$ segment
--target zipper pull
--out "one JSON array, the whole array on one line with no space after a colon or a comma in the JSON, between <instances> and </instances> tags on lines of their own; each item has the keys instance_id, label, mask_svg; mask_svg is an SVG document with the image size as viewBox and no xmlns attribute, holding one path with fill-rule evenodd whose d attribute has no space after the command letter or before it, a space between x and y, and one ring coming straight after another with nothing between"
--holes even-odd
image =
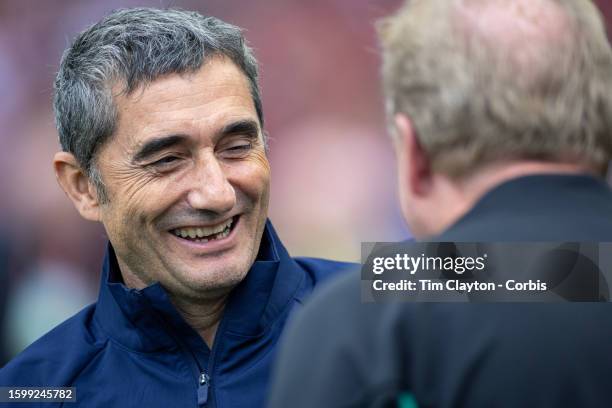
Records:
<instances>
[{"instance_id":1,"label":"zipper pull","mask_svg":"<svg viewBox=\"0 0 612 408\"><path fill-rule=\"evenodd\" d=\"M197 392L197 401L199 406L203 406L206 405L208 399L209 381L209 376L203 372L200 374Z\"/></svg>"}]
</instances>

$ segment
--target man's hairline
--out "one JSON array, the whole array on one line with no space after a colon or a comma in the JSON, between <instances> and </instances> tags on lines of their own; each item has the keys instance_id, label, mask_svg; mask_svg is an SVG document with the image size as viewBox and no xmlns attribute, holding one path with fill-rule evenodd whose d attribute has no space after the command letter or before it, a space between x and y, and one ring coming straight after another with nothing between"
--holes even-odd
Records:
<instances>
[{"instance_id":1,"label":"man's hairline","mask_svg":"<svg viewBox=\"0 0 612 408\"><path fill-rule=\"evenodd\" d=\"M195 74L200 70L206 67L211 61L220 60L233 64L239 71L246 83L261 135L261 136L267 154L268 151L267 135L262 122L263 111L260 117L253 92L253 85L258 86L257 82L254 85L248 75L241 66L234 61L230 56L220 51L215 51L208 56L196 70L186 70L179 72L169 72L158 76L150 80L144 79L140 81L130 89L127 79L122 77L118 78L114 75L103 85L109 95L115 116L113 130L104 140L104 142L96 145L87 163L79 163L81 169L88 179L96 188L98 195L102 198L101 203L104 204L109 201L108 192L100 171L99 161L99 156L102 149L116 137L118 118L118 112L116 98L120 96L129 97L138 92L144 93L149 85L157 81L164 78L176 75L180 77L188 77ZM75 153L66 149L62 151L65 151L76 157Z\"/></svg>"}]
</instances>

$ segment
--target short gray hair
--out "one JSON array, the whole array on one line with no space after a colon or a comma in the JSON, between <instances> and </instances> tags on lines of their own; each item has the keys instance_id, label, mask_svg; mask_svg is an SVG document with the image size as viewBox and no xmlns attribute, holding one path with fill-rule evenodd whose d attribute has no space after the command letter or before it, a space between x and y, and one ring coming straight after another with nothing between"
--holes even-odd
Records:
<instances>
[{"instance_id":1,"label":"short gray hair","mask_svg":"<svg viewBox=\"0 0 612 408\"><path fill-rule=\"evenodd\" d=\"M263 127L263 115L258 78L258 65L252 51L247 45L240 28L209 16L203 16L196 12L174 9L133 8L117 10L79 34L68 49L64 52L54 86L54 113L62 149L73 154L81 166L97 187L102 202L107 199L101 177L95 165L95 154L115 131L117 116L111 89L118 84L123 86L124 92L128 93L166 74L194 72L213 56L225 56L239 67L249 81L251 93L261 126Z\"/></svg>"},{"instance_id":2,"label":"short gray hair","mask_svg":"<svg viewBox=\"0 0 612 408\"><path fill-rule=\"evenodd\" d=\"M547 0L523 2L500 0L409 0L398 13L381 22L379 31L383 50L383 80L390 119L397 113L404 113L410 117L422 147L430 159L434 170L457 177L473 172L479 165L506 159L535 159L553 161L575 161L588 164L604 173L612 154L612 54L600 13L590 0ZM508 35L492 37L486 31L491 25L479 32L474 21L469 20L470 13L481 13L484 6L497 7L504 13L510 12L515 5L519 11L516 21L520 23L526 8L537 7L545 16L536 16L532 41L519 30L512 27Z\"/></svg>"}]
</instances>

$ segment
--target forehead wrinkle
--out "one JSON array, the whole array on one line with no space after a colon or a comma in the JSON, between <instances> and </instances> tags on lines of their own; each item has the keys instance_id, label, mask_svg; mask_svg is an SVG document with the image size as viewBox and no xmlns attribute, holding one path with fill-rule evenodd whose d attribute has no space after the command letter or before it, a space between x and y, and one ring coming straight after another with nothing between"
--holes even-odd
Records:
<instances>
[{"instance_id":1,"label":"forehead wrinkle","mask_svg":"<svg viewBox=\"0 0 612 408\"><path fill-rule=\"evenodd\" d=\"M168 120L177 121L192 118L197 118L201 115L194 115L197 113L203 114L204 116L211 115L217 111L214 107L221 106L233 107L242 106L240 103L246 96L250 99L250 95L243 93L231 84L224 84L220 85L209 85L204 89L200 89L187 93L187 92L177 96L176 93L170 93L163 89L156 89L148 92L145 99L141 98L129 100L124 100L120 110L125 114L127 110L132 115L141 115L144 117L159 117L159 114L169 116ZM178 90L177 87L168 86L168 89ZM214 95L210 94L215 91Z\"/></svg>"}]
</instances>

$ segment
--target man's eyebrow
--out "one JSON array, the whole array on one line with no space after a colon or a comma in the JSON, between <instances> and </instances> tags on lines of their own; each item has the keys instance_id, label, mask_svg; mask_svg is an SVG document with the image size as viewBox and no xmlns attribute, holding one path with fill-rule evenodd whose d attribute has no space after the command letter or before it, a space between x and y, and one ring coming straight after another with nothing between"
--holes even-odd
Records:
<instances>
[{"instance_id":1,"label":"man's eyebrow","mask_svg":"<svg viewBox=\"0 0 612 408\"><path fill-rule=\"evenodd\" d=\"M170 135L149 140L138 150L134 156L133 161L138 162L143 161L161 151L180 143L184 142L187 138L185 135ZM225 125L219 132L219 137L236 134L244 134L257 136L259 132L259 124L257 121L249 119L245 119L234 122Z\"/></svg>"},{"instance_id":2,"label":"man's eyebrow","mask_svg":"<svg viewBox=\"0 0 612 408\"><path fill-rule=\"evenodd\" d=\"M257 121L249 119L245 119L243 120L239 120L235 122L230 123L226 125L220 130L219 134L220 138L226 135L239 134L245 134L250 135L257 136L259 132L259 124Z\"/></svg>"},{"instance_id":3,"label":"man's eyebrow","mask_svg":"<svg viewBox=\"0 0 612 408\"><path fill-rule=\"evenodd\" d=\"M152 156L157 153L182 142L186 139L186 136L180 135L173 135L157 138L152 139L146 142L137 152L134 156L134 161L137 162L142 161Z\"/></svg>"}]
</instances>

